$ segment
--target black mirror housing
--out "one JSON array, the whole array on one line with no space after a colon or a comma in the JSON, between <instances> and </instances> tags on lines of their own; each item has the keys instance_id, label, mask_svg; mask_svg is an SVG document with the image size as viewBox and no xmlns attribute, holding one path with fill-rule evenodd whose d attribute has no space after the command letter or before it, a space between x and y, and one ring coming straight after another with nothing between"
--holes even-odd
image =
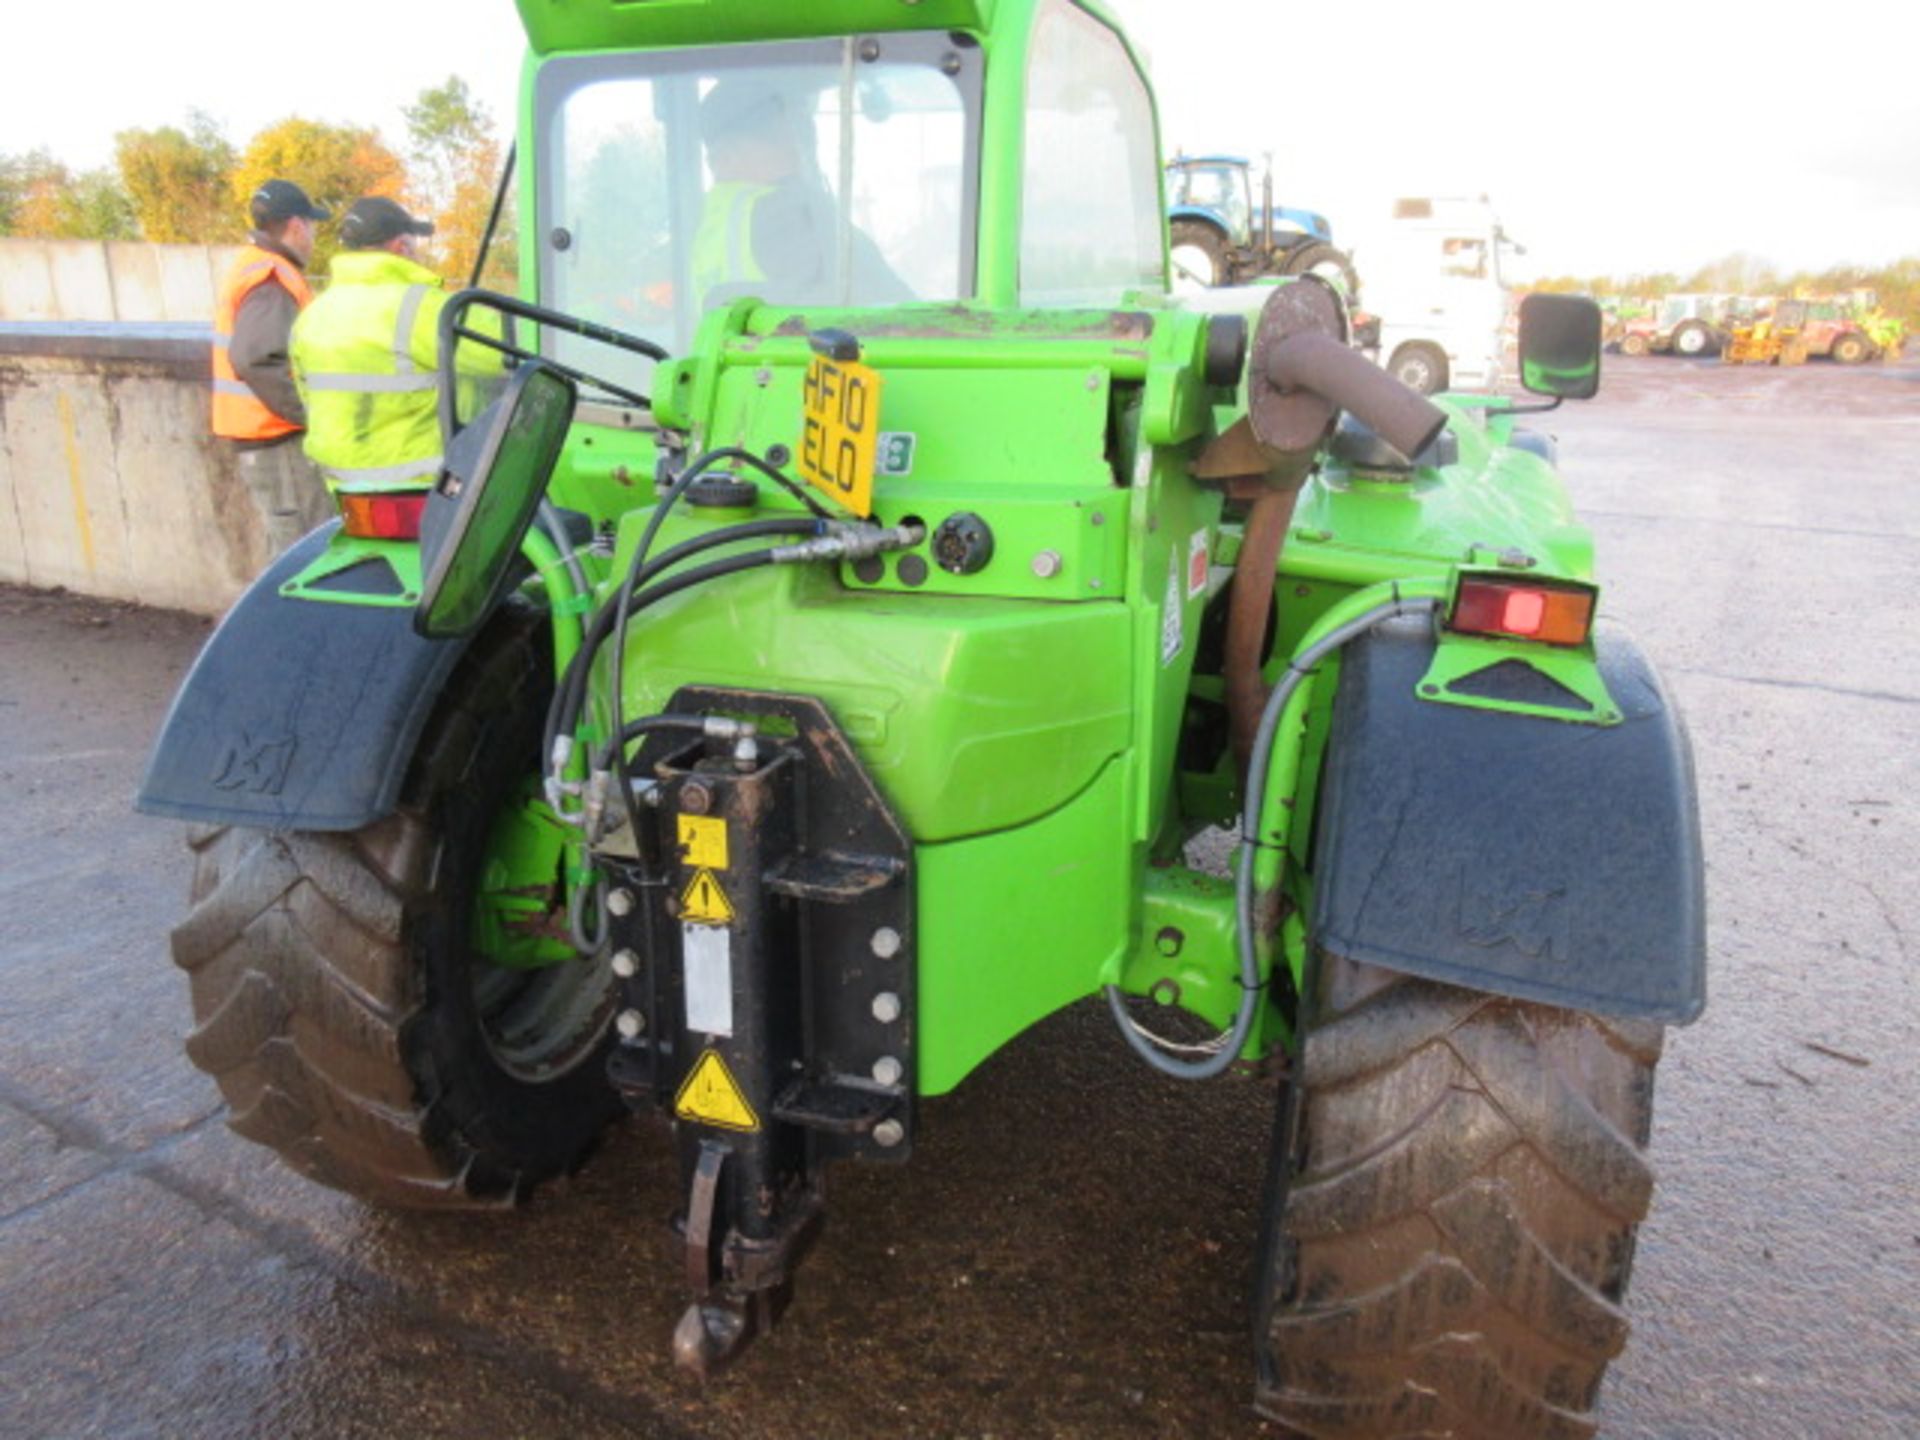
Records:
<instances>
[{"instance_id":1,"label":"black mirror housing","mask_svg":"<svg viewBox=\"0 0 1920 1440\"><path fill-rule=\"evenodd\" d=\"M520 364L497 399L456 435L448 447L445 467L431 494L422 525L422 592L414 614L414 631L429 639L469 635L496 606L512 575L518 550L550 482L573 417L577 389L572 379L538 360Z\"/></svg>"},{"instance_id":2,"label":"black mirror housing","mask_svg":"<svg viewBox=\"0 0 1920 1440\"><path fill-rule=\"evenodd\" d=\"M1560 399L1589 399L1598 392L1602 346L1602 317L1598 305L1589 297L1535 292L1522 299L1519 312L1519 363L1521 383L1526 390Z\"/></svg>"}]
</instances>

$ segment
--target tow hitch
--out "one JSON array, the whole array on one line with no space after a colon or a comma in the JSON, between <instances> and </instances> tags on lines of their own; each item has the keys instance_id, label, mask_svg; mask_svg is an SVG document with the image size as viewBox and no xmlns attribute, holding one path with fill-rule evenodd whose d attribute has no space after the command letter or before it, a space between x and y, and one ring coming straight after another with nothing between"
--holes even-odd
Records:
<instances>
[{"instance_id":1,"label":"tow hitch","mask_svg":"<svg viewBox=\"0 0 1920 1440\"><path fill-rule=\"evenodd\" d=\"M702 1376L732 1359L783 1313L796 1267L820 1232L826 1162L845 1157L902 1161L911 1151L914 1127L915 976L910 843L826 707L811 699L690 687L673 697L674 713L754 717L759 741L748 756L720 741L655 736L641 749L632 773L646 797L637 845L628 830L616 831L597 860L608 877L609 943L623 992L609 1076L632 1108L664 1112L676 1131L685 1200L670 1228L692 1297L672 1339L676 1363Z\"/></svg>"}]
</instances>

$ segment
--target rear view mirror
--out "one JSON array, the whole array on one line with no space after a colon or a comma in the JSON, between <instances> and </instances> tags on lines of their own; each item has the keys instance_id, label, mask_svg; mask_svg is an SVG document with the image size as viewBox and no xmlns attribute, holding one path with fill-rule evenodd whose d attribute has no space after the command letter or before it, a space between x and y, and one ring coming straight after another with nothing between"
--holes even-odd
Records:
<instances>
[{"instance_id":1,"label":"rear view mirror","mask_svg":"<svg viewBox=\"0 0 1920 1440\"><path fill-rule=\"evenodd\" d=\"M430 497L422 528L422 594L413 618L416 632L431 639L469 635L492 609L507 586L521 542L544 495L571 423L576 395L574 381L538 361L528 361L515 371L497 400L458 433L448 447L445 468Z\"/></svg>"},{"instance_id":2,"label":"rear view mirror","mask_svg":"<svg viewBox=\"0 0 1920 1440\"><path fill-rule=\"evenodd\" d=\"M1536 292L1523 298L1519 313L1519 359L1521 384L1529 391L1562 399L1591 399L1599 389L1602 324L1600 307L1588 297Z\"/></svg>"}]
</instances>

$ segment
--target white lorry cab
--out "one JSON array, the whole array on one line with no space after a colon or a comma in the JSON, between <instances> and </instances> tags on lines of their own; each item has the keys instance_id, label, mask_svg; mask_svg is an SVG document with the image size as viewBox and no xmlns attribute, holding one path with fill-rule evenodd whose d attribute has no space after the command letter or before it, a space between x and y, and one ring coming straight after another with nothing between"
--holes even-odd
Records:
<instances>
[{"instance_id":1,"label":"white lorry cab","mask_svg":"<svg viewBox=\"0 0 1920 1440\"><path fill-rule=\"evenodd\" d=\"M1525 253L1506 236L1487 196L1473 197L1417 197L1394 200L1390 217L1360 234L1352 252L1359 275L1363 343L1376 360L1411 388L1426 394L1447 390L1493 390L1500 382L1510 295L1503 269L1506 252Z\"/></svg>"}]
</instances>

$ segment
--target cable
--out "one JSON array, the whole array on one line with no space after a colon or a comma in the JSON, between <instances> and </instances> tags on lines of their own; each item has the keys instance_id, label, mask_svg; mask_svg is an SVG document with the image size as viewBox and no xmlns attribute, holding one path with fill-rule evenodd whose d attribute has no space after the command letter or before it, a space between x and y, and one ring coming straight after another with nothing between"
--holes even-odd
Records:
<instances>
[{"instance_id":1,"label":"cable","mask_svg":"<svg viewBox=\"0 0 1920 1440\"><path fill-rule=\"evenodd\" d=\"M1396 587L1394 597L1335 628L1294 656L1264 705L1251 753L1237 859L1235 898L1236 936L1243 996L1230 1029L1202 1045L1177 1047L1151 1036L1129 1015L1119 986L1106 986L1108 1004L1129 1047L1157 1071L1180 1079L1201 1080L1224 1074L1244 1048L1267 983L1260 978L1256 942L1253 876L1260 814L1264 804L1267 773L1281 716L1297 687L1324 658L1378 625L1401 616L1430 613L1442 603L1433 597L1400 597ZM1185 1062L1166 1052L1175 1049L1189 1053L1207 1051L1208 1059Z\"/></svg>"}]
</instances>

